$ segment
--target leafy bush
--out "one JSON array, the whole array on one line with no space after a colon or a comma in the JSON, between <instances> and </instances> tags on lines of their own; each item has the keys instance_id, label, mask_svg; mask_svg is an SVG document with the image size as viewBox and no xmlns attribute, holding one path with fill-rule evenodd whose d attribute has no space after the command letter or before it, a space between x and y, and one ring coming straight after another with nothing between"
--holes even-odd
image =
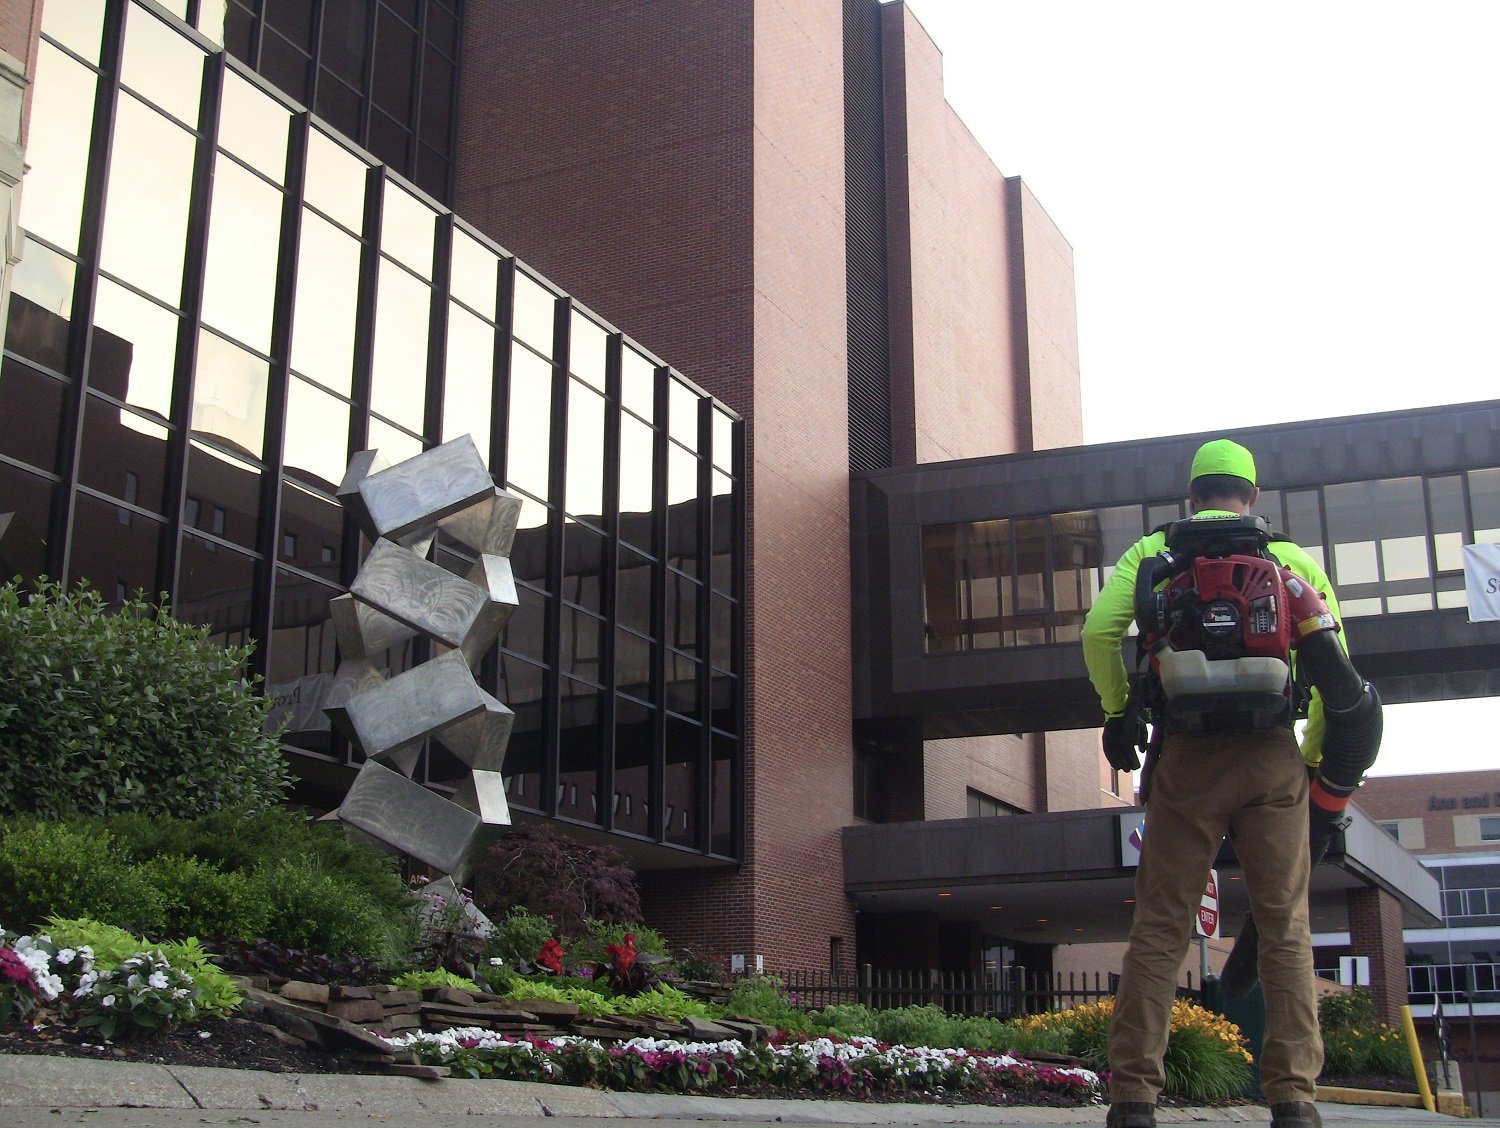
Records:
<instances>
[{"instance_id":1,"label":"leafy bush","mask_svg":"<svg viewBox=\"0 0 1500 1128\"><path fill-rule=\"evenodd\" d=\"M488 851L475 870L472 880L475 904L493 920L503 916L516 905L552 921L557 935L566 941L589 933L589 921L627 922L641 919L639 892L634 875L621 852L614 847L590 845L576 840L549 824L516 825Z\"/></svg>"},{"instance_id":2,"label":"leafy bush","mask_svg":"<svg viewBox=\"0 0 1500 1128\"><path fill-rule=\"evenodd\" d=\"M751 974L736 980L724 1005L724 1013L729 1016L746 1016L791 1033L806 1033L812 1025L809 1016L793 1004L785 988L783 981L776 977L763 974Z\"/></svg>"},{"instance_id":3,"label":"leafy bush","mask_svg":"<svg viewBox=\"0 0 1500 1128\"><path fill-rule=\"evenodd\" d=\"M165 922L165 908L160 893L145 874L139 872L108 832L86 830L68 823L22 818L0 824L0 905L5 905L5 924L20 930L33 927L49 916L93 916L143 933L160 932Z\"/></svg>"},{"instance_id":4,"label":"leafy bush","mask_svg":"<svg viewBox=\"0 0 1500 1128\"><path fill-rule=\"evenodd\" d=\"M486 957L502 959L506 966L514 969L532 965L543 944L554 935L553 925L547 919L520 906L514 906L496 924L496 931L490 938L485 950Z\"/></svg>"},{"instance_id":5,"label":"leafy bush","mask_svg":"<svg viewBox=\"0 0 1500 1128\"><path fill-rule=\"evenodd\" d=\"M523 1002L529 999L536 999L577 1005L581 1013L587 1015L604 1015L617 1013L614 1000L592 989L580 986L559 986L555 980L550 982L541 979L516 977L504 986L504 996L514 1001Z\"/></svg>"},{"instance_id":6,"label":"leafy bush","mask_svg":"<svg viewBox=\"0 0 1500 1128\"><path fill-rule=\"evenodd\" d=\"M1015 1047L1018 1052L1044 1050L1078 1058L1096 1069L1106 1068L1108 1030L1113 1012L1113 998L1097 1002L1020 1018L1011 1023L1015 1033Z\"/></svg>"},{"instance_id":7,"label":"leafy bush","mask_svg":"<svg viewBox=\"0 0 1500 1128\"><path fill-rule=\"evenodd\" d=\"M146 935L181 934L249 940L264 937L285 947L376 959L397 966L418 938L417 906L398 875L394 860L366 846L345 841L339 828L309 823L291 812L223 812L201 819L91 816L57 821L22 818L0 826L0 903L7 906L9 925L32 927L47 916L91 917Z\"/></svg>"},{"instance_id":8,"label":"leafy bush","mask_svg":"<svg viewBox=\"0 0 1500 1128\"><path fill-rule=\"evenodd\" d=\"M617 997L613 1000L617 1013L629 1016L658 1015L679 1020L688 1016L709 1017L709 1009L706 1004L687 995L669 984L659 984L637 995Z\"/></svg>"},{"instance_id":9,"label":"leafy bush","mask_svg":"<svg viewBox=\"0 0 1500 1128\"><path fill-rule=\"evenodd\" d=\"M1319 1020L1325 1047L1323 1077L1348 1077L1366 1073L1407 1076L1411 1070L1409 1051L1402 1033L1379 1021L1373 996L1367 988L1358 987L1345 992L1322 996L1319 1001Z\"/></svg>"},{"instance_id":10,"label":"leafy bush","mask_svg":"<svg viewBox=\"0 0 1500 1128\"><path fill-rule=\"evenodd\" d=\"M276 733L266 728L271 703L244 684L243 675L251 647L223 647L209 641L208 628L174 619L165 607L135 598L108 612L99 593L84 586L70 590L44 580L27 596L17 580L0 587L0 726L0 814L29 812L54 818L77 813L133 810L157 814L196 815L235 803L264 808L281 802L291 776Z\"/></svg>"}]
</instances>

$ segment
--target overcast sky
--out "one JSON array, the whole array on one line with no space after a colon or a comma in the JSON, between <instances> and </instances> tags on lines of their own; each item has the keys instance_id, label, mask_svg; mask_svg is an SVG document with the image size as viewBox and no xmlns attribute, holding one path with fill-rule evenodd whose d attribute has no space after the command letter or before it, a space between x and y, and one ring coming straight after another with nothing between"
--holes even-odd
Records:
<instances>
[{"instance_id":1,"label":"overcast sky","mask_svg":"<svg viewBox=\"0 0 1500 1128\"><path fill-rule=\"evenodd\" d=\"M1500 398L1500 127L1499 4L1491 0L1309 0L1248 4L1083 0L907 0L943 54L947 99L1003 173L1024 179L1073 245L1086 442L1105 442L1210 429L1217 417L1192 410L1206 389L1233 389L1241 402L1233 424L1249 425ZM1500 767L1500 699L1387 708L1387 735L1373 775Z\"/></svg>"}]
</instances>

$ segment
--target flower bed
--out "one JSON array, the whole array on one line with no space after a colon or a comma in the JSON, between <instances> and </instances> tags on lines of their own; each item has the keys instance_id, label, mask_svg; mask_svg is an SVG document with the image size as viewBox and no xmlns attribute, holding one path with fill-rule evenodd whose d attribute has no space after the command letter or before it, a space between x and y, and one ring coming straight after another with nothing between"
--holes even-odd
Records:
<instances>
[{"instance_id":1,"label":"flower bed","mask_svg":"<svg viewBox=\"0 0 1500 1128\"><path fill-rule=\"evenodd\" d=\"M888 1045L867 1038L780 1040L749 1046L737 1040L695 1043L642 1037L609 1044L583 1037L519 1038L473 1028L392 1037L392 1046L412 1051L425 1063L446 1065L459 1075L589 1085L624 1091L730 1094L744 1087L793 1087L817 1095L872 1097L916 1091L958 1091L1001 1098L1006 1094L1045 1092L1076 1102L1100 1100L1103 1084L1099 1075L1087 1069L1040 1066L1010 1055Z\"/></svg>"}]
</instances>

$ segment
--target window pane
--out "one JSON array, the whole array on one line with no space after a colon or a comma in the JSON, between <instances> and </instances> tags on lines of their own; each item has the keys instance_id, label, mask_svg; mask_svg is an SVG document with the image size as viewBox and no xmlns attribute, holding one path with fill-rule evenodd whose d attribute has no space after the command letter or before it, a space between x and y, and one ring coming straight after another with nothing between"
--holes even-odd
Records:
<instances>
[{"instance_id":1,"label":"window pane","mask_svg":"<svg viewBox=\"0 0 1500 1128\"><path fill-rule=\"evenodd\" d=\"M417 432L422 428L425 395L428 333L431 292L429 287L395 264L385 260L380 263L371 396L372 410Z\"/></svg>"},{"instance_id":2,"label":"window pane","mask_svg":"<svg viewBox=\"0 0 1500 1128\"><path fill-rule=\"evenodd\" d=\"M694 392L676 379L669 379L669 432L671 437L695 453L698 449L698 416L700 397Z\"/></svg>"},{"instance_id":3,"label":"window pane","mask_svg":"<svg viewBox=\"0 0 1500 1128\"><path fill-rule=\"evenodd\" d=\"M713 448L712 455L714 465L726 471L733 471L733 420L723 409L715 405L712 412L712 436Z\"/></svg>"},{"instance_id":4,"label":"window pane","mask_svg":"<svg viewBox=\"0 0 1500 1128\"><path fill-rule=\"evenodd\" d=\"M173 609L176 616L187 621L208 626L211 640L221 645L239 645L247 641L254 583L255 561L251 557L189 533L183 533L179 585Z\"/></svg>"},{"instance_id":5,"label":"window pane","mask_svg":"<svg viewBox=\"0 0 1500 1128\"><path fill-rule=\"evenodd\" d=\"M1461 476L1452 476L1432 479L1428 482L1429 504L1429 522L1434 535L1436 566L1439 571L1458 571L1462 569L1461 547L1465 525Z\"/></svg>"},{"instance_id":6,"label":"window pane","mask_svg":"<svg viewBox=\"0 0 1500 1128\"><path fill-rule=\"evenodd\" d=\"M277 570L275 602L279 614L268 646L266 695L274 703L267 725L286 724L282 743L327 754L332 746L330 722L322 707L336 668L336 638L328 608L329 601L341 591L285 570Z\"/></svg>"},{"instance_id":7,"label":"window pane","mask_svg":"<svg viewBox=\"0 0 1500 1128\"><path fill-rule=\"evenodd\" d=\"M602 615L602 586L600 580L603 567L604 538L602 534L580 523L570 522L564 528L564 558L563 591L564 598L598 615Z\"/></svg>"},{"instance_id":8,"label":"window pane","mask_svg":"<svg viewBox=\"0 0 1500 1128\"><path fill-rule=\"evenodd\" d=\"M507 425L507 467L508 483L541 498L547 498L549 444L551 432L552 367L521 347L513 345Z\"/></svg>"},{"instance_id":9,"label":"window pane","mask_svg":"<svg viewBox=\"0 0 1500 1128\"><path fill-rule=\"evenodd\" d=\"M66 368L67 344L76 266L72 261L29 239L24 244L21 260L15 265L6 329L5 348L60 372Z\"/></svg>"},{"instance_id":10,"label":"window pane","mask_svg":"<svg viewBox=\"0 0 1500 1128\"><path fill-rule=\"evenodd\" d=\"M649 638L657 637L651 619L651 560L627 547L622 546L619 551L617 574L616 617L619 624Z\"/></svg>"},{"instance_id":11,"label":"window pane","mask_svg":"<svg viewBox=\"0 0 1500 1128\"><path fill-rule=\"evenodd\" d=\"M651 765L655 757L655 734L656 710L631 698L617 697L615 724L615 756L613 809L615 829L643 836L649 832L649 818Z\"/></svg>"},{"instance_id":12,"label":"window pane","mask_svg":"<svg viewBox=\"0 0 1500 1128\"><path fill-rule=\"evenodd\" d=\"M544 357L552 357L552 348L555 302L554 296L524 273L517 271L515 277L512 333L519 340L523 340Z\"/></svg>"},{"instance_id":13,"label":"window pane","mask_svg":"<svg viewBox=\"0 0 1500 1128\"><path fill-rule=\"evenodd\" d=\"M72 547L68 580L71 585L86 580L101 591L107 600L122 590L127 596L139 592L155 593L161 523L79 492L76 502L70 541Z\"/></svg>"},{"instance_id":14,"label":"window pane","mask_svg":"<svg viewBox=\"0 0 1500 1128\"><path fill-rule=\"evenodd\" d=\"M495 331L491 325L481 320L456 303L450 303L446 345L447 349L444 389L443 428L442 438L444 442L465 434L471 435L482 455L488 460L490 445L491 407L493 400Z\"/></svg>"},{"instance_id":15,"label":"window pane","mask_svg":"<svg viewBox=\"0 0 1500 1128\"><path fill-rule=\"evenodd\" d=\"M235 163L221 158L217 162L213 188L203 298L203 320L263 353L269 353L281 224L282 194Z\"/></svg>"},{"instance_id":16,"label":"window pane","mask_svg":"<svg viewBox=\"0 0 1500 1128\"><path fill-rule=\"evenodd\" d=\"M204 55L201 49L142 8L132 5L127 10L127 16L121 77L124 84L190 126L198 126Z\"/></svg>"},{"instance_id":17,"label":"window pane","mask_svg":"<svg viewBox=\"0 0 1500 1128\"><path fill-rule=\"evenodd\" d=\"M258 459L263 453L268 366L264 361L207 330L200 331L198 361L193 391L192 426L194 431L222 439L226 444L243 450Z\"/></svg>"},{"instance_id":18,"label":"window pane","mask_svg":"<svg viewBox=\"0 0 1500 1128\"><path fill-rule=\"evenodd\" d=\"M189 196L196 138L130 96L120 95L109 175L101 256L103 268L176 306L180 301Z\"/></svg>"},{"instance_id":19,"label":"window pane","mask_svg":"<svg viewBox=\"0 0 1500 1128\"><path fill-rule=\"evenodd\" d=\"M694 844L700 782L698 767L703 730L700 726L669 714L667 718L666 785L666 807L663 813L663 830L666 841L686 845Z\"/></svg>"},{"instance_id":20,"label":"window pane","mask_svg":"<svg viewBox=\"0 0 1500 1128\"><path fill-rule=\"evenodd\" d=\"M1470 470L1468 474L1471 507L1474 525L1475 543L1500 543L1500 469Z\"/></svg>"},{"instance_id":21,"label":"window pane","mask_svg":"<svg viewBox=\"0 0 1500 1128\"><path fill-rule=\"evenodd\" d=\"M424 279L431 280L434 243L436 212L393 183L388 183L384 199L381 229L381 250L411 268Z\"/></svg>"},{"instance_id":22,"label":"window pane","mask_svg":"<svg viewBox=\"0 0 1500 1128\"><path fill-rule=\"evenodd\" d=\"M310 54L302 47L292 43L274 31L265 28L263 35L259 70L265 78L297 102L305 104L308 100L307 89Z\"/></svg>"},{"instance_id":23,"label":"window pane","mask_svg":"<svg viewBox=\"0 0 1500 1128\"><path fill-rule=\"evenodd\" d=\"M85 401L82 440L79 449L79 482L95 490L128 501L158 513L162 512L165 475L166 445L169 433L166 428L92 395Z\"/></svg>"},{"instance_id":24,"label":"window pane","mask_svg":"<svg viewBox=\"0 0 1500 1128\"><path fill-rule=\"evenodd\" d=\"M200 518L195 527L248 548L254 548L257 530L261 471L256 466L194 440L189 446L187 492L199 500Z\"/></svg>"},{"instance_id":25,"label":"window pane","mask_svg":"<svg viewBox=\"0 0 1500 1128\"><path fill-rule=\"evenodd\" d=\"M94 63L98 63L105 0L73 0L45 5L43 12L42 32L62 43L81 56Z\"/></svg>"},{"instance_id":26,"label":"window pane","mask_svg":"<svg viewBox=\"0 0 1500 1128\"><path fill-rule=\"evenodd\" d=\"M440 151L446 151L452 117L454 74L453 64L435 51L428 49L424 53L423 87L420 132L425 141Z\"/></svg>"},{"instance_id":27,"label":"window pane","mask_svg":"<svg viewBox=\"0 0 1500 1128\"><path fill-rule=\"evenodd\" d=\"M360 243L310 211L304 210L297 267L296 297L292 346L292 368L334 391L347 395L351 392L360 256Z\"/></svg>"},{"instance_id":28,"label":"window pane","mask_svg":"<svg viewBox=\"0 0 1500 1128\"><path fill-rule=\"evenodd\" d=\"M89 378L92 387L164 418L169 414L178 321L176 315L102 278L97 293Z\"/></svg>"},{"instance_id":29,"label":"window pane","mask_svg":"<svg viewBox=\"0 0 1500 1128\"><path fill-rule=\"evenodd\" d=\"M712 545L711 584L715 589L733 594L733 564L738 544L733 494L733 480L716 469L712 474L713 491L712 504Z\"/></svg>"},{"instance_id":30,"label":"window pane","mask_svg":"<svg viewBox=\"0 0 1500 1128\"><path fill-rule=\"evenodd\" d=\"M367 165L321 132L315 129L309 135L305 180L305 200L356 234L362 231Z\"/></svg>"},{"instance_id":31,"label":"window pane","mask_svg":"<svg viewBox=\"0 0 1500 1128\"><path fill-rule=\"evenodd\" d=\"M219 120L218 144L225 150L232 153L280 184L284 182L290 111L275 101L232 70L226 69Z\"/></svg>"},{"instance_id":32,"label":"window pane","mask_svg":"<svg viewBox=\"0 0 1500 1128\"><path fill-rule=\"evenodd\" d=\"M697 480L699 460L673 443L669 445L668 466L668 554L675 565L695 576L698 574L698 525Z\"/></svg>"},{"instance_id":33,"label":"window pane","mask_svg":"<svg viewBox=\"0 0 1500 1128\"><path fill-rule=\"evenodd\" d=\"M54 486L44 479L6 463L0 462L0 496L5 498L6 507L13 515L4 538L0 540L0 567L6 577L20 576L26 581L36 580L46 569L45 542Z\"/></svg>"},{"instance_id":34,"label":"window pane","mask_svg":"<svg viewBox=\"0 0 1500 1128\"><path fill-rule=\"evenodd\" d=\"M96 82L95 75L47 43L39 45L32 99L29 133L25 155L27 165L20 221L25 228L70 252L77 252L86 165L88 157ZM48 24L52 22L52 10L69 7L61 3L48 6Z\"/></svg>"},{"instance_id":35,"label":"window pane","mask_svg":"<svg viewBox=\"0 0 1500 1128\"><path fill-rule=\"evenodd\" d=\"M455 229L453 235L450 277L450 295L463 302L480 314L492 320L495 312L498 256L478 241L461 230Z\"/></svg>"},{"instance_id":36,"label":"window pane","mask_svg":"<svg viewBox=\"0 0 1500 1128\"><path fill-rule=\"evenodd\" d=\"M616 628L615 676L617 689L645 698L649 698L650 668L653 646L650 641L622 628Z\"/></svg>"},{"instance_id":37,"label":"window pane","mask_svg":"<svg viewBox=\"0 0 1500 1128\"><path fill-rule=\"evenodd\" d=\"M571 319L570 354L569 352L571 372L600 393L605 392L605 367L607 335L603 328L586 316L575 310Z\"/></svg>"},{"instance_id":38,"label":"window pane","mask_svg":"<svg viewBox=\"0 0 1500 1128\"><path fill-rule=\"evenodd\" d=\"M393 463L405 460L422 452L423 447L420 439L391 424L372 417L369 424L367 448L377 450Z\"/></svg>"},{"instance_id":39,"label":"window pane","mask_svg":"<svg viewBox=\"0 0 1500 1128\"><path fill-rule=\"evenodd\" d=\"M578 380L571 380L569 394L567 440L566 509L569 513L598 520L603 507L604 399Z\"/></svg>"},{"instance_id":40,"label":"window pane","mask_svg":"<svg viewBox=\"0 0 1500 1128\"><path fill-rule=\"evenodd\" d=\"M353 88L324 68L319 71L319 84L316 97L316 113L332 127L349 138L357 138L361 132L361 113L363 102L360 92Z\"/></svg>"},{"instance_id":41,"label":"window pane","mask_svg":"<svg viewBox=\"0 0 1500 1128\"><path fill-rule=\"evenodd\" d=\"M416 40L415 31L382 7L377 14L375 51L374 86L374 103L400 121L409 122Z\"/></svg>"},{"instance_id":42,"label":"window pane","mask_svg":"<svg viewBox=\"0 0 1500 1128\"><path fill-rule=\"evenodd\" d=\"M600 662L603 633L603 622L593 616L565 604L562 610L560 666L564 672L597 684L602 681Z\"/></svg>"},{"instance_id":43,"label":"window pane","mask_svg":"<svg viewBox=\"0 0 1500 1128\"><path fill-rule=\"evenodd\" d=\"M623 350L622 363L622 405L648 422L654 422L654 404L655 366L641 354L628 346Z\"/></svg>"},{"instance_id":44,"label":"window pane","mask_svg":"<svg viewBox=\"0 0 1500 1128\"><path fill-rule=\"evenodd\" d=\"M0 452L42 469L55 471L59 431L63 416L65 382L43 374L16 360L6 356L0 369L0 420L4 420L4 426L0 426ZM9 513L11 506L0 494L0 508ZM17 302L13 298L11 308L14 321Z\"/></svg>"},{"instance_id":45,"label":"window pane","mask_svg":"<svg viewBox=\"0 0 1500 1128\"><path fill-rule=\"evenodd\" d=\"M324 15L321 44L321 62L346 81L355 84L363 83L372 7L366 0L324 0Z\"/></svg>"},{"instance_id":46,"label":"window pane","mask_svg":"<svg viewBox=\"0 0 1500 1128\"><path fill-rule=\"evenodd\" d=\"M712 819L710 848L714 853L729 856L734 852L733 820L738 740L716 732L711 735L712 761L712 780L711 803Z\"/></svg>"},{"instance_id":47,"label":"window pane","mask_svg":"<svg viewBox=\"0 0 1500 1128\"><path fill-rule=\"evenodd\" d=\"M650 547L652 534L653 470L654 431L627 413L621 416L619 486L622 537L643 547Z\"/></svg>"}]
</instances>

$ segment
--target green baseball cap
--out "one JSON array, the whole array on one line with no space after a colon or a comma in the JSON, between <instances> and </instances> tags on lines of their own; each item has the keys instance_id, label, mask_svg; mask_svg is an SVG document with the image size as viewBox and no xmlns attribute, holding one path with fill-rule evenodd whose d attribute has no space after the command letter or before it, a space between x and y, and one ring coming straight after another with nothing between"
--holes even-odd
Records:
<instances>
[{"instance_id":1,"label":"green baseball cap","mask_svg":"<svg viewBox=\"0 0 1500 1128\"><path fill-rule=\"evenodd\" d=\"M1252 486L1256 485L1256 470L1253 456L1249 450L1232 440L1221 438L1204 443L1197 451L1192 462L1190 480L1213 474L1230 475L1247 480Z\"/></svg>"}]
</instances>

